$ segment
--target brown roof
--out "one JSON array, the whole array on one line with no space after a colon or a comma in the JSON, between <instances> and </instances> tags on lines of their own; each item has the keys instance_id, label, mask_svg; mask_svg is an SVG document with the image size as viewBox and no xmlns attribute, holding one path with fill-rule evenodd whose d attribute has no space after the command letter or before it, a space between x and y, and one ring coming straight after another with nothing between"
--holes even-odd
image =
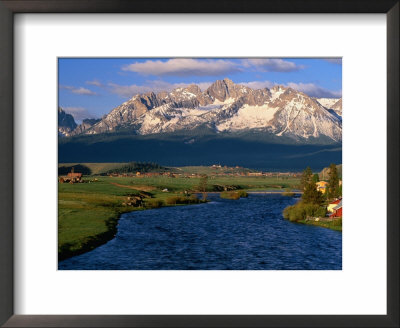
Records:
<instances>
[{"instance_id":1,"label":"brown roof","mask_svg":"<svg viewBox=\"0 0 400 328\"><path fill-rule=\"evenodd\" d=\"M73 173L71 172L66 176L71 177L81 177L82 175L82 173Z\"/></svg>"}]
</instances>

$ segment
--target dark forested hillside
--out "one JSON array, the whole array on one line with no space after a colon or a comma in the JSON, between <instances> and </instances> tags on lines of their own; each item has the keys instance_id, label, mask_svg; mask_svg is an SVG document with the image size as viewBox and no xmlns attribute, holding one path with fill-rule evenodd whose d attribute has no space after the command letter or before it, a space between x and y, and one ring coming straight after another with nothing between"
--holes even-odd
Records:
<instances>
[{"instance_id":1,"label":"dark forested hillside","mask_svg":"<svg viewBox=\"0 0 400 328\"><path fill-rule=\"evenodd\" d=\"M308 165L314 170L320 170L333 162L341 164L342 158L341 144L312 144L312 140L309 144L293 143L278 143L267 135L263 134L236 135L232 134L203 134L195 135L191 133L187 135L183 134L170 134L142 136L138 135L125 135L109 134L93 135L65 138L59 138L59 163L106 162L155 162L167 166L211 165L215 163L219 163L230 166L238 166L267 170L301 170Z\"/></svg>"}]
</instances>

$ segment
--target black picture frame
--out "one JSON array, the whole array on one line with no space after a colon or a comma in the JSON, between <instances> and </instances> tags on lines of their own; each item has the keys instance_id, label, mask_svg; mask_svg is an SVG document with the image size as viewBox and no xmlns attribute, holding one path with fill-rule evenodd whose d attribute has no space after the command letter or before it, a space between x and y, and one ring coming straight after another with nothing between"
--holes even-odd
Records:
<instances>
[{"instance_id":1,"label":"black picture frame","mask_svg":"<svg viewBox=\"0 0 400 328\"><path fill-rule=\"evenodd\" d=\"M399 154L399 0L394 0L214 0L191 1L177 0L155 0L141 1L119 0L40 0L36 1L0 0L0 128L0 214L0 323L6 327L200 327L388 327L399 327ZM289 316L275 315L230 316L226 315L205 316L201 315L131 315L106 316L72 315L14 315L13 280L13 202L14 198L13 177L14 173L13 152L13 57L13 18L15 13L384 13L387 17L387 315L293 315Z\"/></svg>"}]
</instances>

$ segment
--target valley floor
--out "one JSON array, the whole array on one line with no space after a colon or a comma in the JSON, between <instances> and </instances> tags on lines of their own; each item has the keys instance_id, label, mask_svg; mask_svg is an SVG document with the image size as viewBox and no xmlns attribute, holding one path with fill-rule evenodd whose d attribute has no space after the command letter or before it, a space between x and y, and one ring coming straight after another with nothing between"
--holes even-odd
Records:
<instances>
[{"instance_id":1,"label":"valley floor","mask_svg":"<svg viewBox=\"0 0 400 328\"><path fill-rule=\"evenodd\" d=\"M118 220L121 214L132 211L137 211L164 206L174 206L202 202L194 195L201 192L200 184L201 177L171 177L165 176L139 177L83 176L84 183L59 183L58 196L58 252L60 261L67 258L89 251L105 243L113 238L117 231ZM297 187L300 179L291 177L269 177L263 176L259 177L239 176L210 176L207 181L206 192L213 192L225 190L257 190L281 192L286 192Z\"/></svg>"}]
</instances>

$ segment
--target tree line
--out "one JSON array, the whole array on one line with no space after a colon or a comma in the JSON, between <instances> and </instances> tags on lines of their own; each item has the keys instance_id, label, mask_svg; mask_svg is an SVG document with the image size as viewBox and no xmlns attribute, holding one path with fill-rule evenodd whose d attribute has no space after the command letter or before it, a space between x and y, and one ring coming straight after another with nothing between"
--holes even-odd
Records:
<instances>
[{"instance_id":1,"label":"tree line","mask_svg":"<svg viewBox=\"0 0 400 328\"><path fill-rule=\"evenodd\" d=\"M138 172L142 173L153 172L164 172L169 171L169 169L160 165L156 163L148 162L131 162L121 167L109 170L105 173L110 174L116 173L117 174L130 173L134 173Z\"/></svg>"},{"instance_id":2,"label":"tree line","mask_svg":"<svg viewBox=\"0 0 400 328\"><path fill-rule=\"evenodd\" d=\"M342 193L342 188L339 182L339 177L336 165L332 163L329 168L329 174L327 190L323 193L317 189L316 183L319 182L319 175L313 173L310 167L307 167L302 174L300 186L303 191L303 194L300 201L296 204L285 208L283 216L291 221L298 221L306 219L308 217L322 217L326 216L326 204L335 199L341 197Z\"/></svg>"}]
</instances>

